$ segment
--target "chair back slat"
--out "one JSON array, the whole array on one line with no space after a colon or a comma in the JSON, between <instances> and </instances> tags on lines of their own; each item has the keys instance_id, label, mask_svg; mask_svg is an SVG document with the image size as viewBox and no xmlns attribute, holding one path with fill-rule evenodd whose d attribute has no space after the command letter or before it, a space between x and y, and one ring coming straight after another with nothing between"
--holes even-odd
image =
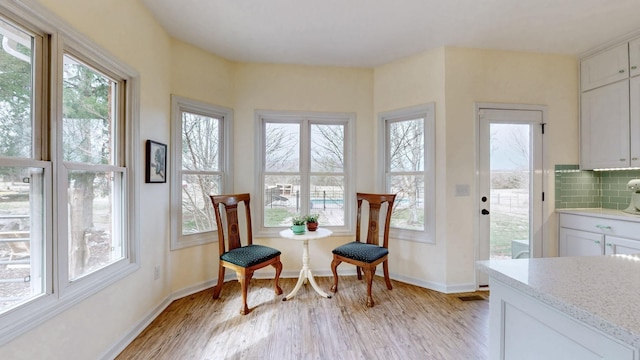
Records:
<instances>
[{"instance_id":1,"label":"chair back slat","mask_svg":"<svg viewBox=\"0 0 640 360\"><path fill-rule=\"evenodd\" d=\"M223 195L210 195L213 204L218 231L219 249L221 254L226 252L243 246L242 243L238 211L238 205L243 203L245 210L247 237L247 245L252 244L251 220L250 213L250 195L247 193L243 194ZM227 235L225 240L225 234L221 212L221 205L224 209L226 224Z\"/></svg>"},{"instance_id":2,"label":"chair back slat","mask_svg":"<svg viewBox=\"0 0 640 360\"><path fill-rule=\"evenodd\" d=\"M388 248L388 240L390 221L392 213L393 205L396 195L394 194L375 194L357 193L357 211L356 234L356 241L360 241L360 234L362 215L362 204L365 200L369 206L369 211L367 229L367 236L366 243L371 244L379 245L380 225L380 215L383 204L387 204L384 222L383 237L383 247Z\"/></svg>"}]
</instances>

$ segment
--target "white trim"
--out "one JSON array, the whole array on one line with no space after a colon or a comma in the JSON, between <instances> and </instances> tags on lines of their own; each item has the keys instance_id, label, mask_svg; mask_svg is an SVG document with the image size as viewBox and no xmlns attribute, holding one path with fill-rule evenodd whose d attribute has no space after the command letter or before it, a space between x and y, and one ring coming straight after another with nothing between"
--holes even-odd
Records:
<instances>
[{"instance_id":1,"label":"white trim","mask_svg":"<svg viewBox=\"0 0 640 360\"><path fill-rule=\"evenodd\" d=\"M139 335L177 298L168 297L149 312L127 332L125 336L123 337L99 357L99 359L108 360L114 359ZM198 292L196 290L192 293Z\"/></svg>"},{"instance_id":2,"label":"white trim","mask_svg":"<svg viewBox=\"0 0 640 360\"><path fill-rule=\"evenodd\" d=\"M217 238L214 231L210 231L187 235L182 234L181 214L182 208L182 155L181 151L182 137L182 113L187 112L215 118L221 118L222 136L220 143L221 159L218 173L222 173L222 193L233 193L233 109L186 98L171 94L171 149L170 157L172 166L170 167L171 189L171 218L170 222L171 232L170 250L174 250L216 242Z\"/></svg>"},{"instance_id":3,"label":"white trim","mask_svg":"<svg viewBox=\"0 0 640 360\"><path fill-rule=\"evenodd\" d=\"M388 169L388 156L387 151L389 147L387 136L387 122L407 120L418 117L424 117L424 168L423 172L425 188L424 199L424 230L413 230L390 227L390 236L399 239L434 244L436 231L435 214L436 207L435 194L435 151L436 147L435 128L435 102L382 112L378 113L378 164L379 174L377 178L379 191L386 192L390 191L387 183Z\"/></svg>"},{"instance_id":4,"label":"white trim","mask_svg":"<svg viewBox=\"0 0 640 360\"><path fill-rule=\"evenodd\" d=\"M609 49L622 44L622 43L629 42L640 36L640 30L635 30L630 32L614 38L606 42L588 50L578 54L577 57L581 60L587 57L594 55L599 52Z\"/></svg>"}]
</instances>

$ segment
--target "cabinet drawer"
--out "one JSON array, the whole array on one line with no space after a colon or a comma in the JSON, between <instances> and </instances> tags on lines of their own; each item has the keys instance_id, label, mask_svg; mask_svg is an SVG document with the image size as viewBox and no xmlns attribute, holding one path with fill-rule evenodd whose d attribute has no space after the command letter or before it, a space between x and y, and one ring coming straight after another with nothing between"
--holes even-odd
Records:
<instances>
[{"instance_id":1,"label":"cabinet drawer","mask_svg":"<svg viewBox=\"0 0 640 360\"><path fill-rule=\"evenodd\" d=\"M622 237L632 239L640 240L640 222L618 220L570 214L560 214L560 227L568 228L602 234Z\"/></svg>"}]
</instances>

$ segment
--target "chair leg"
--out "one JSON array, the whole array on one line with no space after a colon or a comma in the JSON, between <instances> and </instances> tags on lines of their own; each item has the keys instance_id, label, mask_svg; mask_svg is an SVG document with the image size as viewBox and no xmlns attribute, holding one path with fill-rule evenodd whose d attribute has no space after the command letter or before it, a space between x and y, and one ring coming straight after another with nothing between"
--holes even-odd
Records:
<instances>
[{"instance_id":1,"label":"chair leg","mask_svg":"<svg viewBox=\"0 0 640 360\"><path fill-rule=\"evenodd\" d=\"M386 284L388 290L392 290L392 286L389 275L388 266L388 260L384 260L386 261L383 261L383 268L384 276Z\"/></svg>"},{"instance_id":2,"label":"chair leg","mask_svg":"<svg viewBox=\"0 0 640 360\"><path fill-rule=\"evenodd\" d=\"M375 267L373 268L367 268L363 269L367 283L367 301L366 303L367 307L373 307L374 303L371 292L372 292L372 286L373 276L375 272Z\"/></svg>"},{"instance_id":3,"label":"chair leg","mask_svg":"<svg viewBox=\"0 0 640 360\"><path fill-rule=\"evenodd\" d=\"M334 283L331 288L330 291L334 293L338 292L338 281L337 268L339 264L341 264L342 261L335 258L334 258L331 264L331 267L333 275Z\"/></svg>"},{"instance_id":4,"label":"chair leg","mask_svg":"<svg viewBox=\"0 0 640 360\"><path fill-rule=\"evenodd\" d=\"M274 267L276 271L275 280L275 294L280 296L283 292L279 285L279 280L283 265L279 260L278 262L274 263L273 266Z\"/></svg>"},{"instance_id":5,"label":"chair leg","mask_svg":"<svg viewBox=\"0 0 640 360\"><path fill-rule=\"evenodd\" d=\"M219 271L217 284L214 288L213 297L213 299L218 299L224 282L224 278L225 270L224 266L220 265L219 266Z\"/></svg>"},{"instance_id":6,"label":"chair leg","mask_svg":"<svg viewBox=\"0 0 640 360\"><path fill-rule=\"evenodd\" d=\"M249 314L250 310L247 305L247 299L248 287L253 274L253 272L244 272L242 273L238 272L237 274L241 286L242 292L242 307L240 311L240 315L244 315Z\"/></svg>"},{"instance_id":7,"label":"chair leg","mask_svg":"<svg viewBox=\"0 0 640 360\"><path fill-rule=\"evenodd\" d=\"M362 280L361 267L357 266L356 265L357 278L358 280Z\"/></svg>"}]
</instances>

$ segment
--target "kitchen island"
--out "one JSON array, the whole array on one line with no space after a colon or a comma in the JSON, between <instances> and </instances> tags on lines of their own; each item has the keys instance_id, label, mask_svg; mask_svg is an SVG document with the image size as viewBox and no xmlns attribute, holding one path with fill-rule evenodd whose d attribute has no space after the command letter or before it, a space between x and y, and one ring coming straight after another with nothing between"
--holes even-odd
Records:
<instances>
[{"instance_id":1,"label":"kitchen island","mask_svg":"<svg viewBox=\"0 0 640 360\"><path fill-rule=\"evenodd\" d=\"M594 256L485 261L478 262L478 268L490 276L490 359L640 359L640 256L630 255Z\"/></svg>"}]
</instances>

